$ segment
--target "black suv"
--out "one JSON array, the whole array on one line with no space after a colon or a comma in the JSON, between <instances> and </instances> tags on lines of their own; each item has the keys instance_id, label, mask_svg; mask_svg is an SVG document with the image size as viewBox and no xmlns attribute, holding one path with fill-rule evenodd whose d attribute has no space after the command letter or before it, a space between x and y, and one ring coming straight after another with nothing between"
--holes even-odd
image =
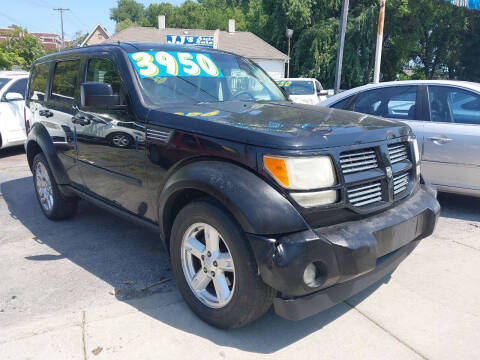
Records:
<instances>
[{"instance_id":1,"label":"black suv","mask_svg":"<svg viewBox=\"0 0 480 360\"><path fill-rule=\"evenodd\" d=\"M209 49L141 43L94 46L57 53L39 59L32 67L26 103L27 155L40 208L49 219L60 220L74 215L79 197L156 230L169 253L179 290L192 310L204 320L216 326L226 328L242 326L264 314L273 304L278 315L298 320L326 309L369 286L394 270L421 240L433 232L439 212L436 191L422 181L417 145L408 125L341 110L293 104L271 78L254 63L237 55Z\"/></svg>"}]
</instances>

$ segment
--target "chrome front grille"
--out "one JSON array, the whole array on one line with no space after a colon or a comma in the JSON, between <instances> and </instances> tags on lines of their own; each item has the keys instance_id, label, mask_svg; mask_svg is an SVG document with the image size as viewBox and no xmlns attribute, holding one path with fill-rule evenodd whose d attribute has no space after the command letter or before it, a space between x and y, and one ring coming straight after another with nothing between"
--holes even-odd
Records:
<instances>
[{"instance_id":1,"label":"chrome front grille","mask_svg":"<svg viewBox=\"0 0 480 360\"><path fill-rule=\"evenodd\" d=\"M406 190L409 182L409 173L402 173L404 174L396 175L393 180L394 186L394 195L400 194L401 193Z\"/></svg>"},{"instance_id":2,"label":"chrome front grille","mask_svg":"<svg viewBox=\"0 0 480 360\"><path fill-rule=\"evenodd\" d=\"M377 156L375 150L371 149L362 149L358 150L345 152L340 155L340 163L343 173L346 174L358 172L367 170L377 168L378 166Z\"/></svg>"},{"instance_id":3,"label":"chrome front grille","mask_svg":"<svg viewBox=\"0 0 480 360\"><path fill-rule=\"evenodd\" d=\"M407 148L405 144L401 143L399 144L392 144L388 145L388 150L391 164L393 164L404 160L408 158Z\"/></svg>"},{"instance_id":4,"label":"chrome front grille","mask_svg":"<svg viewBox=\"0 0 480 360\"><path fill-rule=\"evenodd\" d=\"M382 201L382 190L380 181L376 181L352 187L347 189L347 193L349 201L351 204L357 207L360 207L376 203Z\"/></svg>"}]
</instances>

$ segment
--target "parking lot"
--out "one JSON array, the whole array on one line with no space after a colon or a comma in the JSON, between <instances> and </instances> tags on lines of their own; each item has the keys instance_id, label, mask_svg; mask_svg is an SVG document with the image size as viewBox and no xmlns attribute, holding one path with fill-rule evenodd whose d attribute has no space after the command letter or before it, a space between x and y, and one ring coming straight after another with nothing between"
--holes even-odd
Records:
<instances>
[{"instance_id":1,"label":"parking lot","mask_svg":"<svg viewBox=\"0 0 480 360\"><path fill-rule=\"evenodd\" d=\"M163 251L156 235L82 201L77 217L66 221L55 223L45 219L34 196L31 176L22 147L4 150L0 154L0 352L2 359L96 359L135 358L142 359L192 357L199 359L297 358L428 359L480 359L480 199L441 194L442 215L435 234L424 240L390 277L375 286L321 314L299 322L290 322L279 318L272 312L248 327L231 331L223 331L210 327L194 316L181 299L171 275L168 258Z\"/></svg>"}]
</instances>

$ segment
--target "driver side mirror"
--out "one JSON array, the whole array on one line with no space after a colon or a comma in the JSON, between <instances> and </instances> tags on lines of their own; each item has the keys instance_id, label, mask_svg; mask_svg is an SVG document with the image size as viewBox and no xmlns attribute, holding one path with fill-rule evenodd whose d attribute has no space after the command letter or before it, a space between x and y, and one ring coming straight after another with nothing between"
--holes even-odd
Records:
<instances>
[{"instance_id":1,"label":"driver side mirror","mask_svg":"<svg viewBox=\"0 0 480 360\"><path fill-rule=\"evenodd\" d=\"M320 96L325 96L329 94L328 90L321 90L319 93Z\"/></svg>"},{"instance_id":2,"label":"driver side mirror","mask_svg":"<svg viewBox=\"0 0 480 360\"><path fill-rule=\"evenodd\" d=\"M17 101L24 100L24 98L22 94L14 92L10 92L5 95L5 100L8 101Z\"/></svg>"},{"instance_id":3,"label":"driver side mirror","mask_svg":"<svg viewBox=\"0 0 480 360\"><path fill-rule=\"evenodd\" d=\"M114 95L111 85L107 83L97 83L92 82L88 83L81 83L81 107L89 107L105 109L123 109L127 106L120 104L120 95Z\"/></svg>"}]
</instances>

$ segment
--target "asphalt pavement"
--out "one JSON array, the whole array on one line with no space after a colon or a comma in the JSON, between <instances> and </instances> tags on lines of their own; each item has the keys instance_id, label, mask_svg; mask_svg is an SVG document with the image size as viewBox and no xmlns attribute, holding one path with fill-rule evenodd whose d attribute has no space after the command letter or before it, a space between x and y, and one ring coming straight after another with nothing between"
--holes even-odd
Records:
<instances>
[{"instance_id":1,"label":"asphalt pavement","mask_svg":"<svg viewBox=\"0 0 480 360\"><path fill-rule=\"evenodd\" d=\"M442 213L435 234L424 240L393 274L360 294L320 314L299 322L292 322L279 318L272 312L249 326L231 331L222 331L205 324L193 315L180 297L171 274L168 256L163 250L157 235L82 201L77 216L66 221L52 222L44 217L35 198L31 174L22 148L0 150L0 359L157 359L184 358L207 359L259 359L264 358L287 359L480 359L480 199L440 194Z\"/></svg>"}]
</instances>

